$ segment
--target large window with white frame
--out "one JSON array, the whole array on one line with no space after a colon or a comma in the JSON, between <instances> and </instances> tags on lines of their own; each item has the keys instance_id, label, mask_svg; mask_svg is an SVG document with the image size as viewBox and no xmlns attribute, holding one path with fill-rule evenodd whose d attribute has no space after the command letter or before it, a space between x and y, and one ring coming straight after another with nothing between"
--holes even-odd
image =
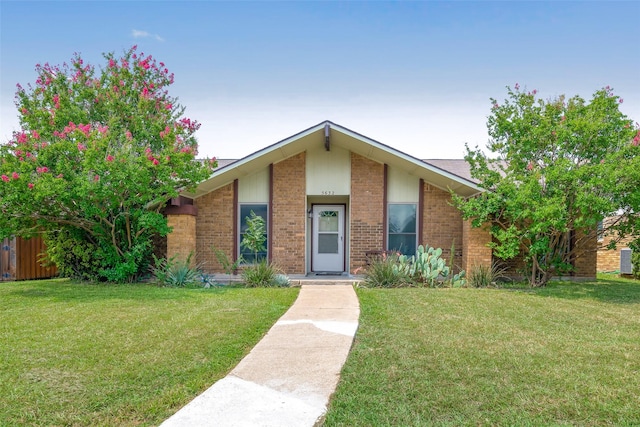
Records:
<instances>
[{"instance_id":1,"label":"large window with white frame","mask_svg":"<svg viewBox=\"0 0 640 427\"><path fill-rule=\"evenodd\" d=\"M413 255L417 247L417 205L413 203L392 203L388 205L387 216L388 220L387 250L399 252L406 255Z\"/></svg>"},{"instance_id":2,"label":"large window with white frame","mask_svg":"<svg viewBox=\"0 0 640 427\"><path fill-rule=\"evenodd\" d=\"M268 204L264 203L241 203L239 206L239 232L238 241L239 255L241 255L245 264L252 264L267 259L268 237ZM248 227L247 219L251 217L251 212L264 219L265 223L265 240L264 251L258 252L257 255L250 250L246 248L241 244Z\"/></svg>"}]
</instances>

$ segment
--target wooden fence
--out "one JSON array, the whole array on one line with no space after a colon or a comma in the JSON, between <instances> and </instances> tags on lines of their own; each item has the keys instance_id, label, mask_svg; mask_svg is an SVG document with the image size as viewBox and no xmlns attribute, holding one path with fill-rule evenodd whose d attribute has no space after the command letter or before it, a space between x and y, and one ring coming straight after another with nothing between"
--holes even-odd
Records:
<instances>
[{"instance_id":1,"label":"wooden fence","mask_svg":"<svg viewBox=\"0 0 640 427\"><path fill-rule=\"evenodd\" d=\"M43 266L40 259L46 248L42 239L38 237L27 239L18 237L13 239L5 239L1 241L0 252L0 280L23 280L47 278L54 277L57 273L55 266L47 267Z\"/></svg>"}]
</instances>

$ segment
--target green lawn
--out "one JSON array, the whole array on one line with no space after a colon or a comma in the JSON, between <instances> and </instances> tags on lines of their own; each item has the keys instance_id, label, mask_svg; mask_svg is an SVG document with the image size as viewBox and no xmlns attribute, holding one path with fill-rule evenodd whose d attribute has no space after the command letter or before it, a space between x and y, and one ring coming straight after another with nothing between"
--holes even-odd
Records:
<instances>
[{"instance_id":1,"label":"green lawn","mask_svg":"<svg viewBox=\"0 0 640 427\"><path fill-rule=\"evenodd\" d=\"M51 281L0 283L0 426L41 425L93 426L98 425L157 425L233 368L292 303L298 293L298 289L268 288L246 289L242 288L198 290L159 288L146 285L109 286L81 284L61 280Z\"/></svg>"},{"instance_id":2,"label":"green lawn","mask_svg":"<svg viewBox=\"0 0 640 427\"><path fill-rule=\"evenodd\" d=\"M361 306L360 328L326 419L325 426L467 426L492 425L516 426L561 425L592 426L599 425L640 426L640 283L609 278L593 283L552 283L545 289L530 290L460 289L358 289Z\"/></svg>"}]
</instances>

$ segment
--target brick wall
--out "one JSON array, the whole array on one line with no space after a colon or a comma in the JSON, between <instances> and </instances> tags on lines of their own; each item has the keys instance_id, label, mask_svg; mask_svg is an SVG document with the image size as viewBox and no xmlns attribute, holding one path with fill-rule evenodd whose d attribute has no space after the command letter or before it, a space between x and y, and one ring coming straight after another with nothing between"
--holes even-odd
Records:
<instances>
[{"instance_id":1,"label":"brick wall","mask_svg":"<svg viewBox=\"0 0 640 427\"><path fill-rule=\"evenodd\" d=\"M233 182L195 200L198 211L195 228L196 232L196 260L207 273L224 272L216 258L212 246L225 252L230 260L236 259L233 250L235 237L233 233L234 197Z\"/></svg>"},{"instance_id":2,"label":"brick wall","mask_svg":"<svg viewBox=\"0 0 640 427\"><path fill-rule=\"evenodd\" d=\"M355 269L366 265L366 251L379 251L384 249L383 222L384 208L384 165L373 161L351 152L351 188L350 211L350 264L351 272Z\"/></svg>"},{"instance_id":3,"label":"brick wall","mask_svg":"<svg viewBox=\"0 0 640 427\"><path fill-rule=\"evenodd\" d=\"M576 249L580 251L585 251L582 255L576 258L575 263L575 272L572 276L579 278L596 278L597 264L597 246L598 246L596 233L592 232L585 238L584 232L577 231L576 235L583 234L579 237L581 240L581 247Z\"/></svg>"},{"instance_id":4,"label":"brick wall","mask_svg":"<svg viewBox=\"0 0 640 427\"><path fill-rule=\"evenodd\" d=\"M458 209L451 205L451 197L449 192L442 190L425 182L423 191L424 205L422 216L422 243L435 248L440 248L444 251L442 256L448 263L453 242L455 251L454 265L461 269L462 264L463 242L463 236L462 217Z\"/></svg>"},{"instance_id":5,"label":"brick wall","mask_svg":"<svg viewBox=\"0 0 640 427\"><path fill-rule=\"evenodd\" d=\"M273 184L272 217L272 261L287 274L306 274L305 254L306 216L306 156L303 152L273 165Z\"/></svg>"},{"instance_id":6,"label":"brick wall","mask_svg":"<svg viewBox=\"0 0 640 427\"><path fill-rule=\"evenodd\" d=\"M468 273L473 267L482 265L490 268L492 260L492 251L487 245L491 240L490 232L487 227L472 228L470 221L462 221L462 236L463 240L462 261L462 267Z\"/></svg>"},{"instance_id":7,"label":"brick wall","mask_svg":"<svg viewBox=\"0 0 640 427\"><path fill-rule=\"evenodd\" d=\"M597 272L611 272L620 270L620 249L627 248L629 244L633 239L632 237L628 237L618 242L615 250L607 250L606 247L612 240L612 236L605 234L602 240L598 242L597 259Z\"/></svg>"},{"instance_id":8,"label":"brick wall","mask_svg":"<svg viewBox=\"0 0 640 427\"><path fill-rule=\"evenodd\" d=\"M173 228L172 232L167 235L166 244L167 250L166 250L168 260L176 255L176 259L183 261L192 253L192 265L195 265L196 257L196 217L192 215L170 215L167 215L168 226Z\"/></svg>"}]
</instances>

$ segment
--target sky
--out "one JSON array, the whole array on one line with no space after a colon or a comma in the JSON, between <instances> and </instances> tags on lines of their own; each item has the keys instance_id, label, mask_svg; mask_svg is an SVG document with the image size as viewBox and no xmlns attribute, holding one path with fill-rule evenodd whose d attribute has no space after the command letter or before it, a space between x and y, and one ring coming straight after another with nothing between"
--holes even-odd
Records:
<instances>
[{"instance_id":1,"label":"sky","mask_svg":"<svg viewBox=\"0 0 640 427\"><path fill-rule=\"evenodd\" d=\"M589 99L596 90L608 85L624 100L621 111L640 122L640 1L615 2L499 2L477 1L350 2L328 1L319 2L109 1L0 1L0 143L5 143L20 126L14 100L16 84L34 83L36 63L62 64L78 52L86 62L103 66L102 52L121 53L132 46L166 64L176 79L170 91L186 109L185 115L202 123L197 135L201 157L241 158L327 119L419 158L463 158L466 145L484 147L488 140L486 122L492 99L504 100L507 86L521 85L547 99L563 94Z\"/></svg>"}]
</instances>

